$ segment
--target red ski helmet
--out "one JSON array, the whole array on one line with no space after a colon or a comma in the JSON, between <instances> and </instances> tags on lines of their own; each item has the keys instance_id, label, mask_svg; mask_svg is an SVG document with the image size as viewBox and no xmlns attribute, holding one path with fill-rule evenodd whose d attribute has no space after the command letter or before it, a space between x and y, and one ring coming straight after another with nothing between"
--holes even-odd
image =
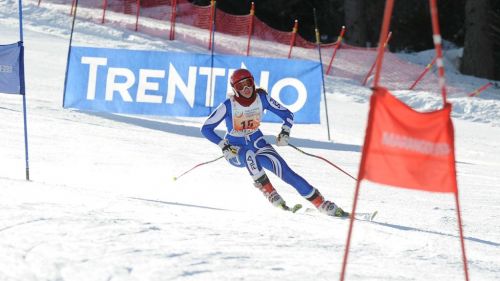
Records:
<instances>
[{"instance_id":1,"label":"red ski helmet","mask_svg":"<svg viewBox=\"0 0 500 281\"><path fill-rule=\"evenodd\" d=\"M234 71L230 79L230 83L235 94L238 95L238 91L242 90L241 88L240 90L238 83L243 81L244 80L247 82L242 86L251 86L253 91L255 91L255 88L254 79L251 73L246 69L239 69L235 71Z\"/></svg>"}]
</instances>

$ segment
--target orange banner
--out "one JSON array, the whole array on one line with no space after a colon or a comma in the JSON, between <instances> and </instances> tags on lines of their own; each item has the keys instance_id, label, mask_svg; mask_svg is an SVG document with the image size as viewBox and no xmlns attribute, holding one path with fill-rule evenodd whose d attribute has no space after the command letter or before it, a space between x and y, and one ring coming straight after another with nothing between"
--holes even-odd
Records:
<instances>
[{"instance_id":1,"label":"orange banner","mask_svg":"<svg viewBox=\"0 0 500 281\"><path fill-rule=\"evenodd\" d=\"M451 104L446 103L443 109L431 112L420 113L414 110L396 98L385 88L376 88L371 98L368 126L365 138L359 179L365 179L375 182L392 186L436 192L457 192L454 148L454 131L450 116Z\"/></svg>"}]
</instances>

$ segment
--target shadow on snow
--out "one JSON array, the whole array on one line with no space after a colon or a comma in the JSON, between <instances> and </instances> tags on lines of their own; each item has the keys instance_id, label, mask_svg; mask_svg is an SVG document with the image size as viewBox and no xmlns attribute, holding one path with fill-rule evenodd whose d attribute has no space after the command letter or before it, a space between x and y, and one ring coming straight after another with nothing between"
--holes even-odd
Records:
<instances>
[{"instance_id":1,"label":"shadow on snow","mask_svg":"<svg viewBox=\"0 0 500 281\"><path fill-rule=\"evenodd\" d=\"M383 226L392 228L404 231L412 231L421 232L451 237L455 237L459 239L458 235L454 235L436 231L418 229L418 228L411 227L399 225L394 224L371 221L370 223ZM498 243L477 238L464 236L464 240L467 240L475 242L493 246L497 247L500 246L500 243Z\"/></svg>"},{"instance_id":2,"label":"shadow on snow","mask_svg":"<svg viewBox=\"0 0 500 281\"><path fill-rule=\"evenodd\" d=\"M164 121L148 120L137 117L98 112L82 111L78 111L83 113L118 122L125 123L149 129L178 134L193 137L203 138L203 137L200 131L201 127L190 126L186 125L174 124ZM302 138L296 138L292 137L290 142L295 145L304 148L328 149L332 150L354 152L361 152L361 146L350 144L334 143L327 141L321 141ZM272 144L275 144L275 136L265 135L265 140ZM216 130L216 133L222 137L226 132L222 130Z\"/></svg>"}]
</instances>

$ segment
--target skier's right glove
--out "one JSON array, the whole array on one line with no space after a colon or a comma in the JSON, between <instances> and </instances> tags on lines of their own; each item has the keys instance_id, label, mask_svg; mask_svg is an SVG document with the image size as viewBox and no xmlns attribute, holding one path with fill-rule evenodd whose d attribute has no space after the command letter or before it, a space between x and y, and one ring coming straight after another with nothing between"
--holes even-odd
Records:
<instances>
[{"instance_id":1,"label":"skier's right glove","mask_svg":"<svg viewBox=\"0 0 500 281\"><path fill-rule=\"evenodd\" d=\"M282 128L281 132L278 135L276 139L276 145L279 146L287 146L289 141L290 131L290 127L283 125Z\"/></svg>"},{"instance_id":2,"label":"skier's right glove","mask_svg":"<svg viewBox=\"0 0 500 281\"><path fill-rule=\"evenodd\" d=\"M222 150L222 152L226 160L228 161L234 158L238 157L238 155L239 147L237 146L230 145L226 139L222 140L221 140L218 145Z\"/></svg>"}]
</instances>

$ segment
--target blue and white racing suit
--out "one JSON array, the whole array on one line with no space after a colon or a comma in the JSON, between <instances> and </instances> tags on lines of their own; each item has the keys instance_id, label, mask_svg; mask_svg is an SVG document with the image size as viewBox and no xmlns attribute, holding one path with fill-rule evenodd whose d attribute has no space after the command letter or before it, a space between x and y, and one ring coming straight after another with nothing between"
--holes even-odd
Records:
<instances>
[{"instance_id":1,"label":"blue and white racing suit","mask_svg":"<svg viewBox=\"0 0 500 281\"><path fill-rule=\"evenodd\" d=\"M248 171L255 181L265 175L263 168L270 171L295 188L299 194L306 198L312 197L316 189L312 186L303 178L293 171L276 151L264 138L259 126L263 116L264 110L269 110L278 116L284 121L283 125L288 126L290 129L293 125L293 113L280 104L269 95L262 89L256 89L257 96L254 102L246 107L239 104L232 96L219 105L215 111L208 117L201 129L202 134L210 141L215 144L219 144L224 140L215 133L215 129L224 119L226 124L227 130L225 137L230 145L239 147L238 153L237 157L231 159L229 163L237 167L246 167Z\"/></svg>"}]
</instances>

